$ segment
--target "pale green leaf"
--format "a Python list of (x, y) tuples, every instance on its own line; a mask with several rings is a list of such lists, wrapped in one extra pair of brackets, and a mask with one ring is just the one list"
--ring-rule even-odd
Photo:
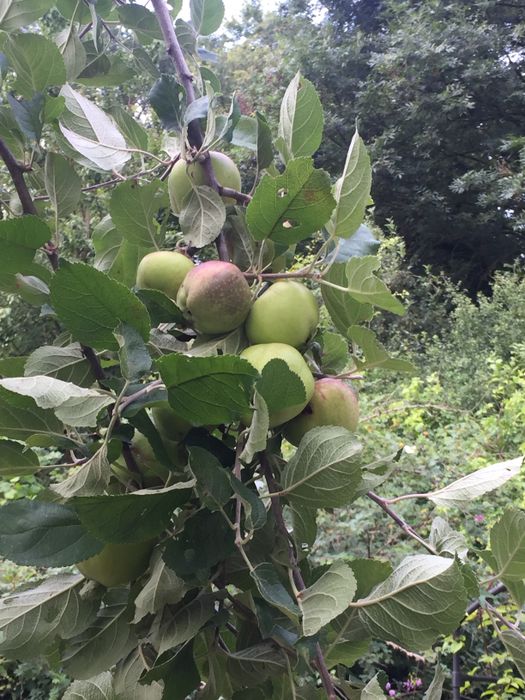
[(304, 635), (311, 636), (318, 633), (323, 627), (340, 614), (347, 609), (355, 594), (357, 585), (352, 569), (345, 562), (338, 561), (331, 565), (329, 569), (312, 585), (301, 592), (298, 598), (303, 617), (302, 623)]
[(117, 696), (113, 688), (113, 680), (110, 671), (106, 671), (90, 679), (79, 681), (74, 681), (66, 690), (63, 696), (63, 700), (117, 700)]
[(53, 4), (53, 0), (2, 0), (0, 3), (0, 30), (7, 32), (12, 32), (33, 22), (41, 17), (45, 12), (51, 8)]
[(377, 257), (373, 256), (365, 256), (361, 257), (352, 257), (346, 264), (346, 273), (348, 284), (348, 293), (360, 303), (371, 304), (396, 314), (401, 315), (405, 314), (405, 309), (399, 300), (390, 292), (386, 286), (374, 273), (380, 267), (380, 263)]
[(179, 221), (183, 235), (183, 240), (188, 246), (202, 248), (215, 240), (221, 231), (226, 219), (226, 210), (222, 199), (212, 188), (205, 186), (195, 186), (185, 200), (184, 207), (180, 215)]
[(188, 589), (186, 583), (181, 579), (170, 569), (169, 569), (160, 556), (160, 552), (155, 552), (153, 556), (153, 561), (150, 569), (149, 576), (135, 600), (135, 613), (133, 622), (136, 624), (148, 614), (154, 614), (162, 610), (164, 606), (179, 603), (182, 599)]
[(440, 663), (436, 667), (435, 673), (432, 681), (430, 685), (423, 696), (423, 700), (442, 700), (444, 681), (445, 683), (445, 675), (442, 667)]
[(109, 482), (111, 474), (111, 469), (107, 454), (107, 446), (104, 444), (88, 461), (77, 467), (72, 475), (57, 484), (54, 484), (51, 488), (62, 497), (66, 499), (76, 496), (91, 495), (95, 495), (103, 493)]
[(67, 160), (63, 156), (49, 151), (46, 156), (44, 175), (45, 179), (45, 187), (55, 214), (56, 219), (66, 217), (75, 211), (81, 195), (81, 182), (80, 178)]
[(285, 162), (292, 158), (296, 158), (313, 155), (321, 143), (323, 128), (323, 112), (321, 102), (313, 84), (298, 72), (288, 86), (281, 104), (279, 128), (278, 133), (285, 145), (283, 156)]
[(522, 678), (525, 679), (525, 637), (521, 632), (516, 629), (507, 629), (500, 632), (500, 637), (505, 647), (510, 655)]
[(206, 36), (216, 31), (221, 25), (224, 15), (224, 5), (223, 0), (190, 0), (190, 4), (191, 20), (196, 32), (201, 35)]
[(346, 332), (347, 336), (357, 345), (360, 347), (364, 355), (364, 359), (355, 358), (358, 369), (370, 369), (377, 368), (398, 371), (415, 372), (415, 367), (410, 361), (391, 357), (385, 348), (378, 340), (374, 332), (368, 328), (354, 325), (349, 327)]
[(41, 34), (20, 33), (10, 35), (4, 46), (4, 50), (17, 75), (15, 86), (16, 91), (28, 98), (32, 98), (36, 92), (40, 92), (51, 86), (62, 85), (66, 80), (66, 73), (63, 59), (56, 45)]
[(517, 509), (508, 509), (492, 528), (490, 532), (490, 540), (491, 550), (497, 563), (498, 569), (495, 576), (511, 581), (522, 581), (525, 577), (525, 512)]

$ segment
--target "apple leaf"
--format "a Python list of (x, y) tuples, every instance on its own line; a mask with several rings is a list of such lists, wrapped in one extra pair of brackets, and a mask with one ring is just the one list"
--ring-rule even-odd
[(396, 314), (400, 315), (404, 315), (405, 309), (399, 300), (390, 292), (386, 286), (377, 276), (373, 274), (380, 266), (380, 262), (376, 256), (351, 257), (346, 264), (346, 274), (348, 286), (348, 293), (357, 301), (364, 304), (371, 304)]
[(211, 34), (217, 30), (220, 26), (224, 17), (224, 5), (223, 0), (190, 0), (190, 6), (191, 20), (196, 32), (201, 35), (206, 36)]
[(330, 426), (312, 429), (302, 439), (296, 452), (290, 460), (283, 473), (282, 482), (283, 489), (293, 508), (305, 507), (314, 508), (326, 508), (347, 505), (355, 498), (357, 488), (361, 481), (361, 455), (362, 447), (348, 431), (341, 427)]
[(85, 579), (81, 575), (61, 574), (49, 578), (33, 588), (24, 587), (11, 593), (0, 600), (0, 652), (4, 657), (14, 659), (28, 659), (41, 656), (55, 644), (58, 638), (69, 638), (85, 629), (93, 618), (99, 605), (99, 600), (92, 596), (81, 595), (81, 590), (85, 583)]
[(378, 368), (397, 371), (415, 372), (417, 368), (409, 361), (390, 357), (386, 349), (378, 340), (374, 332), (368, 328), (354, 325), (348, 328), (346, 332), (347, 336), (357, 345), (361, 348), (364, 354), (364, 360), (354, 356), (358, 369), (367, 369)]
[(32, 98), (36, 92), (40, 92), (51, 86), (62, 85), (66, 80), (66, 73), (63, 59), (56, 45), (50, 40), (40, 34), (24, 33), (10, 34), (4, 45), (3, 49), (16, 73), (17, 77), (14, 87), (16, 91), (25, 97)]
[(114, 399), (105, 392), (97, 389), (88, 389), (44, 375), (38, 375), (29, 377), (7, 378), (0, 380), (0, 386), (15, 393), (33, 398), (39, 407), (45, 409), (53, 408), (57, 417), (66, 424), (75, 427), (94, 427), (97, 423), (97, 416), (103, 408), (113, 403)]
[(455, 630), (464, 616), (467, 599), (462, 576), (458, 563), (453, 559), (427, 555), (416, 555), (405, 558), (389, 577), (381, 583), (366, 597), (358, 600), (352, 605), (358, 608), (360, 619), (372, 636), (398, 644), (411, 651), (419, 651), (429, 648), (439, 634), (448, 634)]
[(103, 493), (109, 482), (111, 471), (107, 453), (107, 446), (103, 445), (90, 459), (76, 469), (72, 475), (51, 487), (53, 491), (66, 499), (76, 496), (93, 495)]
[(254, 239), (261, 240), (268, 238), (288, 246), (302, 240), (321, 228), (327, 221), (335, 205), (335, 201), (332, 196), (329, 177), (326, 171), (315, 169), (310, 158), (299, 158), (289, 162), (283, 174), (274, 177), (268, 174), (261, 180), (247, 209), (247, 222)]
[(13, 292), (17, 290), (16, 274), (29, 275), (33, 274), (39, 276), (40, 270), (47, 271), (33, 262), (36, 250), (53, 237), (47, 225), (38, 217), (31, 215), (0, 221), (0, 245), (2, 245), (2, 256), (0, 262), (0, 291)]
[(148, 614), (154, 614), (160, 611), (167, 605), (172, 605), (180, 602), (188, 590), (186, 584), (171, 570), (166, 565), (160, 556), (158, 551), (154, 551), (153, 560), (149, 577), (140, 591), (135, 600), (135, 614), (133, 622), (135, 625)]
[(0, 30), (7, 32), (11, 32), (31, 23), (43, 16), (54, 4), (52, 0), (4, 0), (1, 5), (0, 10)]
[(159, 224), (156, 218), (160, 209), (166, 209), (169, 205), (166, 184), (157, 179), (141, 186), (133, 180), (127, 180), (114, 189), (111, 196), (110, 205), (110, 214), (113, 224), (128, 244), (136, 246), (142, 250), (142, 255), (157, 249), (161, 243)]
[(490, 532), (490, 540), (491, 550), (498, 567), (495, 577), (505, 579), (509, 581), (522, 581), (525, 577), (525, 512), (517, 509), (507, 509), (503, 515), (493, 527)]
[(251, 390), (258, 373), (249, 362), (233, 355), (224, 355), (212, 357), (190, 357), (174, 354), (157, 359), (156, 363), (168, 391), (169, 401), (176, 414), (196, 425), (227, 423), (238, 418), (249, 409), (249, 402)]
[[(326, 285), (321, 285), (321, 293), (327, 310), (337, 330), (345, 336), (346, 336), (349, 327), (370, 320), (373, 315), (373, 308), (372, 304), (359, 302), (343, 290), (335, 289)], [(348, 283), (345, 265), (340, 263), (334, 263), (324, 277), (328, 281), (341, 287), (347, 287)]]
[(8, 479), (31, 475), (37, 472), (40, 467), (38, 456), (34, 451), (24, 446), (23, 444), (9, 440), (2, 439), (0, 442), (0, 475), (2, 479)]
[(76, 680), (66, 689), (62, 700), (118, 700), (117, 696), (113, 688), (113, 679), (110, 671), (106, 671), (86, 680)]
[(63, 347), (57, 346), (40, 346), (27, 358), (23, 374), (27, 377), (42, 375), (50, 376), (66, 382), (70, 382), (79, 386), (88, 387), (92, 385), (94, 380), (91, 368), (82, 351), (80, 344), (74, 343)]
[(196, 490), (203, 505), (211, 511), (220, 510), (232, 497), (233, 491), (228, 474), (217, 458), (210, 452), (198, 446), (193, 446), (188, 449), (190, 457), (189, 462), (190, 468), (196, 478)]
[(341, 613), (347, 609), (353, 598), (357, 588), (357, 584), (352, 570), (345, 562), (338, 561), (331, 565), (327, 571), (309, 587), (300, 592), (299, 603), (303, 618), (302, 622), (304, 635), (309, 636), (316, 634), (327, 624)]
[(281, 153), (285, 162), (293, 158), (298, 158), (313, 155), (321, 143), (324, 119), (322, 106), (319, 97), (313, 84), (298, 72), (287, 87), (281, 104), (278, 134), (283, 147)]
[(264, 400), (269, 411), (277, 410), (299, 404), (304, 403), (306, 396), (305, 386), (299, 375), (289, 369), (287, 364), (283, 359), (275, 358), (269, 361), (264, 367), (261, 373), (261, 377), (256, 384), (256, 389)]
[(127, 324), (119, 324), (115, 330), (114, 335), (119, 345), (119, 359), (122, 376), (129, 381), (138, 381), (142, 376), (150, 371), (152, 363), (151, 357), (144, 341), (136, 329)]
[(443, 688), (446, 678), (445, 674), (441, 665), (438, 660), (434, 676), (431, 683), (423, 696), (423, 700), (442, 700), (443, 694)]
[(241, 457), (242, 460), (248, 463), (252, 461), (256, 453), (265, 449), (267, 444), (269, 428), (269, 414), (266, 402), (255, 387), (253, 401), (254, 409), (248, 435)]
[(299, 608), (283, 583), (274, 565), (268, 562), (264, 562), (254, 567), (250, 574), (254, 580), (259, 592), (268, 603), (282, 612), (289, 617), (296, 618), (299, 614)]
[(19, 499), (0, 507), (0, 552), (2, 556), (18, 564), (38, 566), (67, 566), (97, 554), (102, 548), (102, 543), (89, 534), (80, 522), (74, 511), (68, 507), (56, 503)]
[(500, 632), (500, 638), (511, 657), (519, 672), (522, 678), (525, 679), (525, 635), (516, 629), (506, 629)]
[(118, 7), (118, 15), (121, 23), (126, 27), (134, 31), (137, 37), (138, 42), (147, 45), (153, 41), (162, 39), (162, 34), (155, 14), (142, 5), (137, 3), (132, 3), (128, 5), (122, 5)]
[(226, 209), (221, 197), (209, 186), (196, 186), (186, 198), (179, 219), (184, 241), (188, 246), (201, 248), (213, 242), (221, 231), (226, 219)]
[(370, 159), (363, 141), (356, 129), (347, 156), (343, 172), (335, 187), (335, 198), (337, 203), (331, 218), (326, 227), (329, 234), (333, 237), (338, 237), (350, 240), (357, 232), (364, 218), (365, 209), (369, 202), (372, 179)]
[(51, 438), (53, 444), (59, 444), (63, 437), (63, 425), (51, 410), (38, 408), (33, 399), (6, 390), (0, 387), (0, 435), (15, 440), (22, 440), (26, 442), (32, 438)]
[(119, 322), (126, 323), (135, 328), (144, 340), (149, 339), (150, 321), (146, 308), (129, 289), (101, 272), (83, 263), (69, 263), (63, 262), (51, 281), (51, 300), (55, 311), (66, 327), (78, 341), (98, 349), (118, 350), (119, 347), (113, 333)]
[(70, 215), (75, 209), (81, 197), (81, 180), (66, 158), (56, 153), (48, 152), (46, 156), (44, 173), (45, 175), (45, 187), (51, 203), (55, 212), (55, 220)]
[(161, 613), (152, 630), (152, 641), (158, 649), (158, 653), (161, 654), (179, 645), (187, 642), (195, 637), (203, 626), (215, 613), (213, 596), (204, 594), (196, 598), (183, 607), (174, 612), (168, 607)]

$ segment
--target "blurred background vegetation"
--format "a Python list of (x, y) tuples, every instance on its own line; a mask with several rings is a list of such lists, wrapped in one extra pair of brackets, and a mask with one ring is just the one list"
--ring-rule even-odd
[[(408, 313), (401, 319), (382, 312), (372, 323), (382, 342), (394, 355), (410, 359), (418, 369), (416, 376), (400, 376), (377, 370), (360, 382), (361, 436), (365, 444), (384, 454), (404, 446), (404, 454), (384, 496), (426, 491), (445, 484), (476, 468), (525, 454), (525, 53), (525, 6), (517, 0), (289, 0), (273, 13), (264, 15), (258, 2), (247, 0), (241, 19), (231, 22), (225, 32), (209, 40), (209, 48), (219, 55), (216, 70), (226, 94), (235, 90), (244, 114), (259, 110), (276, 126), (280, 101), (286, 85), (298, 69), (318, 88), (325, 111), (325, 139), (315, 161), (333, 173), (340, 172), (356, 123), (369, 148), (374, 168), (373, 200), (369, 224), (380, 241), (384, 280), (405, 300)], [(413, 549), (400, 530), (376, 508), (361, 500), (354, 507), (324, 515), (315, 552), (320, 562), (350, 553), (358, 557), (389, 555), (395, 542), (399, 556)], [(494, 698), (525, 697), (524, 684), (514, 676), (506, 655), (479, 620), (472, 620), (462, 639), (446, 639), (440, 650), (445, 657), (462, 645), (466, 671), (489, 677), (488, 682), (466, 681), (464, 696)], [(525, 507), (525, 485), (517, 479), (500, 492), (462, 512), (441, 512), (418, 500), (399, 503), (398, 511), (426, 536), (435, 515), (448, 516), (474, 550), (486, 546), (487, 529), (509, 503)], [(24, 356), (54, 336), (54, 321), (16, 296), (0, 296), (0, 363)], [(425, 661), (383, 644), (362, 659), (355, 673), (383, 667), (398, 697), (423, 697), (418, 682), (429, 683)], [(0, 667), (0, 698), (59, 699), (68, 681), (60, 673), (27, 663)], [(87, 260), (92, 256), (92, 230), (106, 211), (106, 193), (87, 196), (64, 230), (68, 241), (64, 254)], [(122, 107), (140, 114), (154, 79), (145, 72), (121, 86), (97, 91), (96, 99), (106, 107)], [(0, 502), (33, 494), (39, 487), (33, 477), (0, 482)], [(40, 575), (37, 570), (1, 563), (0, 585), (4, 591)], [(246, 184), (253, 178), (253, 162), (238, 150)], [(56, 10), (45, 17), (43, 32), (62, 21)]]

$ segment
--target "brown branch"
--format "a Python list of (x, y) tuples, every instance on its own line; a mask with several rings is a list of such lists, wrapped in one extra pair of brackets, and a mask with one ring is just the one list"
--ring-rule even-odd
[(400, 516), (389, 506), (386, 500), (380, 497), (371, 490), (367, 494), (369, 498), (380, 506), (390, 518), (396, 522), (402, 530), (421, 545), (433, 555), (439, 556), (439, 552), (416, 533), (414, 529)]
[(246, 205), (252, 200), (252, 196), (248, 194), (245, 194), (234, 189), (220, 185), (218, 187), (218, 191), (221, 196), (229, 197), (235, 200), (241, 204)]
[[(280, 497), (276, 496), (270, 499), (270, 507), (276, 521), (277, 528), (284, 538), (288, 546), (288, 554), (289, 562), (295, 586), (299, 592), (303, 591), (306, 587), (299, 565), (295, 543), (286, 526), (284, 519)], [(331, 675), (326, 664), (320, 644), (318, 642), (315, 647), (316, 651), (314, 662), (315, 667), (319, 673), (328, 700), (337, 700), (341, 697), (346, 697), (335, 686)], [(265, 452), (259, 453), (261, 469), (266, 481), (270, 494), (279, 492), (279, 487), (275, 480), (271, 465)]]

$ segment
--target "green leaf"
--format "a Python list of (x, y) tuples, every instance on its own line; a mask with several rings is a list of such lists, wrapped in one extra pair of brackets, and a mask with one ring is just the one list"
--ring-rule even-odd
[(326, 508), (347, 505), (355, 498), (356, 490), (361, 480), (361, 455), (362, 447), (348, 431), (343, 428), (331, 426), (312, 429), (303, 437), (296, 452), (283, 472), (282, 486), (293, 507)]
[(520, 581), (525, 579), (525, 512), (517, 509), (507, 509), (503, 515), (490, 531), (490, 546), (498, 567), (496, 576), (511, 581)]
[(38, 408), (33, 399), (15, 394), (0, 387), (0, 435), (11, 439), (27, 441), (33, 437), (50, 437), (53, 441), (58, 441), (63, 438), (63, 423), (57, 419), (52, 411)]
[(15, 276), (18, 295), (26, 302), (35, 306), (41, 306), (48, 303), (50, 290), (46, 283), (33, 275), (25, 276), (18, 273)]
[(313, 508), (306, 508), (301, 505), (298, 509), (291, 508), (291, 512), (293, 525), (293, 536), (299, 551), (303, 551), (307, 548), (313, 546), (317, 536), (317, 509)]
[(21, 499), (6, 504), (0, 508), (0, 551), (2, 556), (19, 564), (38, 566), (66, 566), (96, 555), (102, 548), (102, 543), (90, 535), (83, 527), (74, 512), (69, 508), (59, 504), (49, 502)]
[(115, 329), (114, 334), (120, 347), (119, 352), (120, 365), (122, 376), (129, 381), (138, 381), (139, 378), (150, 371), (152, 363), (151, 357), (144, 341), (135, 328), (127, 324), (121, 324)]
[(154, 551), (154, 560), (149, 577), (140, 591), (135, 600), (135, 614), (133, 622), (135, 625), (148, 614), (154, 614), (160, 611), (167, 605), (172, 605), (180, 602), (184, 596), (188, 589), (184, 581), (177, 576), (173, 571), (169, 569), (160, 557), (158, 552)]
[(354, 559), (346, 562), (352, 570), (356, 579), (357, 583), (356, 600), (369, 594), (372, 589), (392, 574), (392, 568), (389, 562), (371, 559)]
[(117, 700), (162, 700), (163, 689), (159, 683), (155, 683), (149, 686), (139, 684), (141, 677), (148, 668), (144, 663), (142, 647), (140, 646), (135, 649), (124, 659), (120, 661), (117, 665), (113, 675), (113, 686), (117, 695)]
[(52, 41), (39, 34), (22, 33), (10, 35), (4, 45), (3, 49), (16, 73), (17, 77), (14, 87), (23, 97), (32, 98), (34, 93), (42, 91), (47, 87), (64, 84), (66, 80), (66, 72), (63, 59), (56, 45)]
[(417, 555), (405, 558), (388, 579), (381, 583), (365, 598), (359, 600), (352, 605), (358, 607), (360, 620), (374, 637), (396, 643), (411, 651), (428, 649), (440, 634), (449, 634), (457, 628), (464, 615), (467, 598), (459, 565), (453, 559), (426, 555)]
[[(125, 139), (128, 144), (137, 149), (148, 150), (148, 132), (137, 120), (133, 118), (129, 112), (119, 105), (113, 105), (108, 111), (115, 121)], [(121, 9), (127, 6), (121, 6)]]
[(330, 220), (327, 225), (327, 230), (332, 237), (351, 239), (357, 232), (363, 220), (366, 207), (369, 203), (372, 178), (370, 159), (363, 141), (356, 130), (348, 152), (342, 176), (338, 181), (335, 188), (335, 197), (337, 204)]
[(256, 382), (256, 389), (264, 400), (268, 409), (270, 412), (291, 406), (300, 404), (305, 402), (306, 396), (305, 386), (299, 375), (290, 370), (286, 362), (277, 358), (273, 358), (264, 367), (261, 374), (261, 378)]
[(354, 358), (359, 369), (367, 369), (378, 368), (397, 371), (415, 372), (416, 368), (410, 361), (391, 357), (383, 345), (378, 341), (374, 332), (368, 328), (353, 325), (347, 329), (347, 336), (362, 349), (364, 356), (364, 360)]
[(288, 246), (302, 240), (321, 228), (327, 221), (336, 203), (332, 196), (329, 177), (325, 171), (314, 169), (311, 159), (301, 158), (289, 162), (283, 174), (273, 177), (267, 174), (261, 180), (247, 209), (247, 222), (253, 237), (257, 240), (268, 238)]
[(180, 131), (183, 122), (182, 115), (184, 108), (184, 89), (176, 80), (175, 76), (167, 74), (162, 74), (153, 85), (149, 93), (148, 98), (151, 105), (161, 122), (164, 129)]
[(162, 680), (164, 688), (163, 698), (171, 700), (186, 700), (200, 684), (200, 674), (196, 666), (193, 651), (193, 643), (189, 642), (175, 650), (173, 655), (166, 654), (160, 657), (153, 666), (141, 679), (141, 683), (149, 683), (153, 680)]
[(214, 599), (212, 595), (201, 595), (175, 612), (166, 607), (158, 622), (158, 627), (153, 628), (153, 639), (160, 655), (169, 650), (194, 638), (199, 631), (214, 614)]
[(53, 0), (3, 0), (0, 6), (0, 30), (7, 32), (12, 32), (33, 22), (43, 16), (45, 12), (51, 8), (53, 4)]
[(199, 447), (194, 446), (189, 448), (189, 452), (190, 458), (189, 462), (190, 468), (197, 480), (196, 486), (196, 490), (202, 504), (211, 511), (220, 510), (232, 497), (233, 491), (228, 474), (224, 468), (214, 455), (207, 451)]
[[(373, 315), (373, 306), (370, 304), (363, 304), (357, 301), (346, 292), (329, 287), (325, 285), (321, 285), (321, 291), (324, 303), (337, 330), (345, 336), (346, 336), (349, 327), (371, 319)], [(346, 287), (348, 283), (345, 264), (335, 263), (330, 267), (329, 272), (323, 277), (328, 281), (342, 287)]]
[(423, 495), (436, 505), (444, 507), (453, 506), (461, 508), (475, 499), (502, 486), (509, 480), (519, 475), (522, 471), (523, 457), (518, 458), (494, 464), (471, 473), (438, 490)]
[(89, 624), (99, 606), (99, 601), (93, 597), (81, 595), (81, 590), (86, 582), (81, 575), (62, 574), (50, 578), (33, 588), (25, 588), (11, 593), (0, 600), (0, 652), (5, 658), (20, 659), (32, 659), (42, 655), (53, 646), (58, 637), (67, 639), (80, 632)]
[(92, 678), (85, 680), (78, 680), (73, 682), (66, 690), (63, 696), (63, 700), (118, 700), (117, 696), (113, 688), (113, 679), (110, 671), (106, 671)]
[(21, 217), (0, 221), (0, 242), (3, 252), (0, 262), (0, 290), (8, 292), (16, 291), (16, 274), (29, 275), (34, 274), (39, 277), (39, 272), (42, 268), (33, 262), (36, 250), (52, 238), (51, 232), (45, 223), (36, 216), (28, 215)]
[(25, 153), (24, 138), (13, 115), (11, 108), (8, 106), (0, 106), (0, 136), (14, 155), (19, 159), (23, 159)]
[(358, 227), (356, 232), (348, 239), (333, 241), (330, 245), (325, 258), (325, 262), (333, 262), (337, 264), (346, 263), (351, 258), (356, 257), (373, 256), (377, 254), (380, 246), (380, 241), (376, 239), (370, 228), (363, 224)]
[(107, 447), (105, 443), (90, 459), (76, 469), (72, 475), (51, 487), (54, 492), (57, 493), (65, 499), (71, 498), (75, 496), (94, 495), (103, 493), (109, 482), (111, 474), (111, 468), (108, 460)]
[(176, 414), (196, 425), (227, 423), (240, 417), (249, 409), (249, 399), (252, 386), (258, 374), (254, 367), (244, 360), (236, 356), (226, 355), (211, 357), (190, 357), (173, 354), (158, 359), (156, 363), (162, 378), (167, 388), (170, 403)]
[(513, 662), (517, 668), (522, 678), (525, 679), (525, 637), (518, 629), (507, 629), (500, 632), (500, 637), (507, 651), (511, 656)]
[(145, 541), (154, 537), (167, 527), (174, 510), (189, 499), (194, 481), (189, 481), (159, 490), (139, 490), (130, 494), (73, 498), (70, 502), (85, 528), (96, 537), (107, 543), (128, 543)]
[(120, 5), (117, 10), (120, 21), (126, 27), (133, 30), (137, 36), (137, 40), (142, 44), (148, 44), (156, 40), (162, 40), (162, 34), (155, 14), (140, 4), (132, 3), (128, 5)]
[(30, 377), (38, 375), (46, 375), (84, 387), (90, 387), (94, 380), (90, 364), (86, 359), (79, 344), (75, 343), (64, 347), (56, 346), (42, 346), (38, 348), (27, 358), (23, 372), (26, 377)]
[(164, 323), (169, 323), (182, 324), (185, 320), (181, 311), (172, 300), (165, 294), (159, 290), (145, 289), (140, 289), (135, 291), (138, 297), (146, 307), (151, 319), (152, 327)]
[(381, 687), (379, 683), (378, 677), (376, 674), (366, 685), (361, 692), (360, 696), (360, 700), (386, 700), (386, 696)]
[(353, 257), (346, 264), (346, 273), (348, 284), (348, 293), (357, 301), (364, 304), (371, 304), (396, 314), (401, 315), (405, 314), (405, 309), (399, 300), (395, 297), (392, 294), (381, 280), (372, 273), (380, 268), (380, 263), (377, 257), (373, 256), (366, 256), (362, 257)]
[(267, 405), (265, 401), (256, 389), (254, 391), (253, 403), (254, 409), (248, 435), (241, 457), (242, 460), (248, 463), (252, 461), (256, 453), (265, 449), (267, 444), (269, 428), (269, 414)]
[(96, 169), (104, 171), (120, 170), (131, 156), (127, 149), (125, 140), (118, 129), (114, 120), (97, 106), (78, 92), (72, 89), (69, 85), (64, 85), (59, 94), (65, 98), (66, 109), (61, 116), (59, 126), (63, 135), (71, 147), (85, 158)]
[(223, 0), (190, 0), (190, 4), (191, 20), (196, 32), (201, 35), (206, 36), (211, 34), (219, 28), (223, 20), (224, 14), (224, 5)]
[(37, 454), (32, 450), (17, 442), (9, 440), (0, 439), (0, 477), (3, 479), (9, 479), (18, 477), (31, 475), (38, 471), (40, 466)]
[(187, 246), (201, 248), (213, 242), (221, 232), (226, 219), (226, 211), (225, 206), (219, 194), (209, 187), (205, 186), (196, 186), (186, 198), (179, 219), (180, 226), (183, 233), (183, 239)]
[(266, 118), (266, 117), (257, 111), (256, 113), (257, 129), (257, 139), (256, 143), (257, 157), (257, 164), (259, 171), (263, 170), (269, 167), (273, 161), (273, 147), (270, 127)]
[(264, 527), (267, 515), (265, 507), (256, 490), (247, 486), (231, 474), (230, 475), (231, 484), (237, 496), (242, 502), (244, 513), (244, 526), (249, 532)]
[(236, 683), (250, 687), (259, 684), (268, 677), (275, 675), (280, 675), (286, 672), (287, 666), (285, 652), (277, 647), (271, 641), (265, 641), (233, 653), (228, 654), (228, 667), (231, 678)]
[(322, 347), (321, 358), (321, 365), (322, 371), (326, 374), (337, 374), (343, 371), (348, 364), (348, 342), (339, 334), (328, 331), (323, 331), (321, 338)]
[(89, 679), (107, 669), (128, 654), (137, 643), (133, 628), (130, 624), (130, 609), (128, 605), (128, 593), (126, 589), (119, 588), (112, 591), (105, 596), (104, 603), (92, 624), (78, 636), (68, 640), (68, 644), (61, 659), (61, 664), (68, 675), (76, 679)]
[(424, 696), (423, 695), (423, 700), (442, 700), (443, 688), (445, 680), (445, 675), (442, 667), (439, 662), (436, 667), (435, 673), (433, 679)]
[(119, 323), (126, 323), (135, 328), (145, 341), (149, 338), (150, 323), (146, 308), (129, 289), (90, 266), (82, 263), (70, 263), (62, 262), (60, 268), (55, 274), (51, 283), (51, 301), (57, 314), (66, 327), (78, 341), (99, 349), (118, 350), (118, 345), (113, 332)]
[(292, 158), (296, 158), (313, 155), (321, 143), (323, 130), (323, 112), (321, 102), (313, 84), (298, 72), (288, 86), (281, 104), (278, 134), (284, 147), (281, 153), (285, 162)]
[(18, 100), (13, 96), (8, 93), (7, 99), (11, 107), (12, 113), (22, 133), (31, 141), (37, 142), (40, 140), (43, 126), (42, 119), (42, 113), (44, 105), (44, 93), (38, 92), (29, 100), (22, 99)]
[(179, 18), (175, 21), (175, 30), (177, 38), (182, 48), (188, 55), (197, 57), (197, 35), (192, 25)]
[(453, 529), (446, 520), (440, 517), (436, 517), (432, 522), (431, 530), (429, 538), (429, 541), (440, 554), (450, 554), (452, 557), (457, 556), (459, 560), (465, 562), (468, 554), (468, 546), (465, 538), (463, 534)]
[(254, 580), (258, 590), (261, 595), (268, 603), (288, 616), (297, 617), (299, 614), (299, 608), (282, 582), (274, 565), (268, 562), (264, 562), (258, 565), (249, 573)]
[(55, 153), (48, 152), (46, 156), (44, 176), (45, 178), (45, 187), (55, 214), (56, 220), (68, 216), (75, 211), (81, 195), (81, 180), (67, 159)]
[(352, 569), (345, 563), (338, 561), (331, 565), (329, 569), (311, 586), (302, 591), (298, 599), (303, 617), (302, 623), (304, 635), (309, 636), (316, 634), (327, 624), (341, 613), (347, 609), (353, 598), (357, 588), (357, 584)]
[(97, 416), (103, 408), (113, 403), (113, 398), (106, 393), (96, 389), (88, 389), (44, 375), (38, 375), (29, 377), (7, 378), (0, 380), (0, 385), (9, 391), (33, 398), (39, 407), (45, 409), (53, 408), (58, 418), (68, 425), (76, 427), (94, 427), (97, 423)]
[(70, 26), (60, 32), (55, 38), (56, 43), (62, 56), (65, 66), (67, 80), (70, 82), (74, 81), (82, 72), (86, 68), (87, 56), (86, 50), (77, 32)]

